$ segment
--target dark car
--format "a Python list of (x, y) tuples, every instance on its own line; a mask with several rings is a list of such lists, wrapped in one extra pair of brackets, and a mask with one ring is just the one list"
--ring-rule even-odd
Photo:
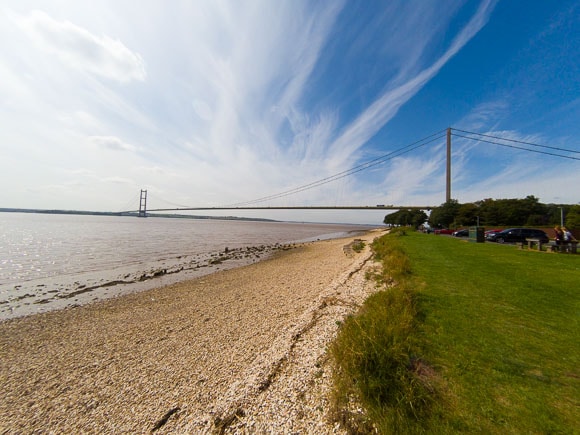
[(510, 228), (497, 233), (490, 236), (487, 240), (496, 242), (500, 243), (511, 242), (525, 242), (527, 238), (531, 238), (538, 239), (543, 243), (549, 243), (549, 238), (545, 232), (541, 230), (536, 229), (524, 228)]
[(490, 230), (486, 230), (484, 233), (485, 240), (492, 241), (496, 234), (502, 231), (502, 229), (492, 229)]
[(469, 230), (467, 229), (460, 229), (462, 230), (455, 231), (452, 235), (456, 237), (469, 237)]

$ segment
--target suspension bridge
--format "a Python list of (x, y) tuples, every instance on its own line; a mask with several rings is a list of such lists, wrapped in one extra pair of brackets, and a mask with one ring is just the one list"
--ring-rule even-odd
[(437, 206), (431, 205), (396, 205), (390, 204), (338, 206), (319, 205), (295, 206), (266, 206), (258, 204), (289, 196), (324, 185), (374, 167), (446, 137), (446, 180), (445, 201), (449, 202), (451, 198), (451, 152), (452, 136), (481, 143), (487, 143), (515, 149), (573, 160), (580, 160), (580, 151), (537, 144), (524, 141), (452, 128), (447, 128), (375, 159), (365, 162), (347, 170), (302, 186), (264, 197), (240, 203), (222, 206), (194, 207), (157, 208), (147, 209), (147, 190), (141, 190), (139, 209), (122, 213), (135, 214), (139, 217), (146, 217), (147, 213), (160, 212), (207, 211), (217, 211), (268, 210), (396, 210), (409, 209), (430, 210)]

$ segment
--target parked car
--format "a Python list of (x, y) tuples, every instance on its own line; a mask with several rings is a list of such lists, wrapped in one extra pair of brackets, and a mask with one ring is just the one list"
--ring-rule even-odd
[(450, 229), (435, 229), (434, 232), (434, 234), (445, 234), (449, 235), (453, 234), (454, 231)]
[(462, 229), (457, 231), (456, 231), (452, 233), (453, 236), (458, 237), (468, 237), (469, 235), (469, 230), (467, 229)]
[(499, 230), (495, 229), (497, 230), (486, 230), (484, 234), (485, 240), (489, 240), (493, 242), (492, 237), (495, 237), (495, 235), (504, 230)]
[(536, 229), (524, 228), (509, 228), (494, 234), (490, 236), (487, 240), (496, 242), (500, 243), (511, 242), (525, 242), (527, 238), (535, 238), (539, 239), (543, 243), (549, 243), (549, 238), (545, 232), (541, 230)]

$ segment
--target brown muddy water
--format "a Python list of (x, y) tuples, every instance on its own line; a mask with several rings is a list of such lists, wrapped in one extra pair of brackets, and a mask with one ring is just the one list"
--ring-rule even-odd
[(281, 249), (288, 249), (292, 244), (321, 239), (337, 238), (364, 231), (373, 227), (354, 225), (191, 219), (148, 218), (15, 213), (0, 213), (0, 320), (69, 307), (158, 287), (258, 261)]

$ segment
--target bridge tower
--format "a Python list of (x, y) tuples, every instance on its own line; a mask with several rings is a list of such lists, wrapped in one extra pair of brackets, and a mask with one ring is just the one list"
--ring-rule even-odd
[(446, 202), (451, 202), (451, 128), (447, 128), (446, 137), (447, 135), (446, 160)]
[(146, 212), (147, 194), (147, 190), (141, 190), (140, 197), (140, 201), (138, 217), (145, 217), (147, 216)]

